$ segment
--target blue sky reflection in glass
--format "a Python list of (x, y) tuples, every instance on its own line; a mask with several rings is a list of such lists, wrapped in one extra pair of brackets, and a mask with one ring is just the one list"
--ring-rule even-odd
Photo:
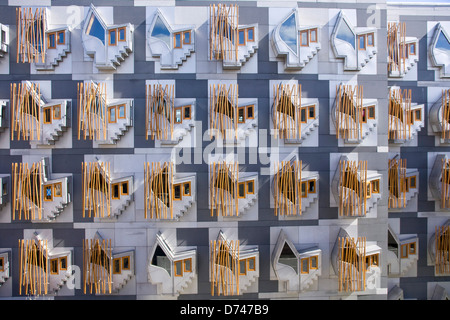
[(298, 48), (297, 40), (297, 28), (295, 16), (295, 13), (293, 13), (284, 21), (280, 27), (279, 33), (281, 38), (291, 50), (293, 50), (296, 55), (297, 53), (297, 46)]
[(92, 14), (89, 23), (88, 27), (86, 31), (86, 34), (96, 37), (105, 45), (105, 30), (102, 25), (94, 14)]
[(338, 31), (336, 35), (336, 38), (347, 42), (355, 49), (355, 35), (345, 20), (342, 20), (342, 22), (339, 27)]
[(444, 32), (440, 31), (435, 47), (437, 49), (443, 50), (447, 52), (448, 53), (450, 53), (450, 43), (446, 36), (445, 36)]
[(155, 23), (152, 31), (151, 36), (156, 38), (166, 43), (169, 48), (171, 47), (170, 42), (170, 32), (160, 17), (158, 16)]

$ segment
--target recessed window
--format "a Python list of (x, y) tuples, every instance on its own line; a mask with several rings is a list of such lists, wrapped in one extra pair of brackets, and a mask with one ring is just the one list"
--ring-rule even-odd
[(368, 119), (375, 119), (375, 106), (369, 106), (368, 108), (367, 106), (368, 114)]
[(114, 258), (113, 261), (113, 274), (120, 274), (121, 272), (121, 258)]
[(129, 194), (128, 181), (125, 181), (121, 183), (121, 195), (127, 195)]
[(315, 119), (315, 106), (309, 106), (308, 109), (308, 119)]
[(379, 193), (380, 191), (380, 180), (378, 179), (374, 180), (372, 180), (371, 183), (371, 189), (372, 193)]
[(359, 50), (362, 50), (366, 49), (366, 39), (365, 35), (362, 35), (358, 37), (358, 46)]
[(186, 105), (188, 106), (183, 106), (183, 119), (187, 119), (187, 120), (191, 119), (191, 105)]
[(374, 46), (374, 34), (372, 33), (368, 34), (367, 35), (367, 46)]
[(416, 243), (414, 242), (412, 243), (410, 243), (409, 246), (409, 254), (416, 254)]
[(243, 107), (239, 107), (238, 110), (238, 123), (244, 123), (245, 121), (245, 108)]
[(48, 40), (47, 47), (48, 49), (52, 49), (56, 48), (56, 35), (55, 33), (51, 33), (47, 35), (47, 42)]
[(305, 107), (304, 107), (300, 109), (300, 122), (303, 123), (307, 123), (307, 114), (306, 110), (307, 111)]
[(318, 256), (313, 256), (311, 257), (310, 258), (310, 269), (318, 269)]
[(239, 260), (239, 275), (246, 275), (247, 267), (247, 263), (246, 259), (242, 259), (244, 260)]
[(301, 46), (309, 46), (309, 35), (308, 37), (309, 32), (307, 31), (301, 31), (300, 33), (300, 37), (301, 43), (300, 41)]
[(175, 33), (174, 36), (174, 48), (181, 48), (182, 46), (182, 33)]
[(413, 43), (409, 45), (409, 54), (414, 55), (416, 55), (416, 47), (414, 43)]
[(317, 29), (315, 28), (316, 29), (311, 29), (309, 32), (309, 38), (310, 42), (314, 43), (318, 42), (317, 37)]
[(247, 107), (247, 119), (254, 119), (254, 105), (250, 105), (248, 106)]
[(181, 107), (177, 107), (176, 109), (175, 107), (175, 123), (182, 123), (182, 109)]
[(4, 257), (0, 257), (0, 272), (3, 272), (5, 267), (4, 264)]
[(126, 117), (126, 108), (125, 104), (124, 104), (117, 106), (118, 110), (118, 118), (121, 119), (125, 119)]
[(57, 34), (57, 44), (60, 45), (64, 45), (65, 43), (65, 31), (59, 31)]
[(365, 107), (364, 108), (363, 107), (361, 111), (362, 115), (362, 123), (367, 123), (367, 108)]
[(238, 38), (239, 42), (238, 41), (239, 46), (242, 46), (246, 44), (246, 40), (245, 29), (243, 30), (239, 30), (238, 34)]
[(308, 183), (308, 193), (316, 193), (316, 181), (314, 180), (309, 180)]
[(94, 14), (91, 14), (87, 29), (86, 30), (86, 34), (98, 38), (104, 45), (105, 43), (105, 29)]
[(59, 260), (59, 264), (60, 270), (67, 270), (67, 257), (60, 257)]
[(58, 105), (54, 105), (53, 108), (53, 119), (58, 120), (62, 119), (61, 118), (61, 106), (60, 104)]
[(184, 32), (183, 33), (183, 44), (190, 44), (191, 42), (191, 33), (190, 31), (186, 31)]
[(252, 179), (251, 181), (247, 181), (246, 184), (247, 190), (247, 194), (254, 194), (254, 182)]
[(252, 27), (253, 28), (248, 28), (247, 31), (247, 41), (249, 42), (253, 42), (255, 41), (254, 36), (254, 28)]
[(52, 185), (48, 185), (43, 188), (45, 188), (44, 201), (52, 201), (53, 197), (53, 190)]
[(126, 41), (126, 27), (122, 27), (118, 29), (118, 41)]
[(116, 106), (112, 106), (114, 107), (109, 107), (108, 110), (108, 122), (111, 123), (115, 123), (117, 122), (116, 115)]
[(415, 121), (421, 121), (422, 119), (421, 109), (418, 109), (414, 111), (414, 115)]
[(7, 188), (7, 184), (5, 181), (2, 185), (2, 195), (6, 195), (8, 191)]
[(309, 258), (302, 258), (301, 261), (301, 272), (302, 274), (306, 274), (309, 273)]
[(409, 182), (410, 188), (416, 188), (416, 176), (413, 176), (409, 177)]
[(369, 183), (371, 182), (367, 183), (366, 188), (367, 193), (366, 194), (366, 198), (370, 198), (371, 196), (371, 183)]
[(109, 30), (109, 45), (114, 46), (117, 44), (117, 30), (115, 29), (111, 29), (113, 30)]
[(405, 245), (401, 245), (401, 258), (407, 258), (408, 256), (409, 249), (408, 248), (408, 244), (403, 244)]
[(254, 271), (256, 270), (255, 257), (251, 257), (253, 258), (248, 258), (247, 261), (247, 267), (248, 271)]
[(191, 196), (191, 183), (190, 181), (188, 182), (183, 183), (183, 195), (187, 196)]
[(130, 258), (129, 256), (125, 256), (123, 257), (122, 258), (122, 269), (125, 270), (130, 270)]
[(176, 277), (180, 277), (183, 276), (183, 261), (181, 260), (174, 262), (175, 274)]
[(302, 198), (306, 198), (307, 196), (307, 181), (302, 181), (301, 184), (301, 194)]
[(54, 187), (54, 197), (61, 197), (62, 195), (62, 190), (61, 192), (62, 187), (62, 183), (60, 181), (59, 183), (55, 183), (53, 187)]
[(245, 182), (240, 182), (242, 183), (238, 183), (238, 198), (245, 198)]
[(190, 258), (186, 259), (184, 259), (184, 272), (192, 272), (192, 259)]
[(59, 270), (58, 266), (59, 262), (58, 264), (58, 259), (51, 259), (50, 262), (50, 273), (53, 274), (58, 274)]
[(373, 266), (379, 266), (379, 254), (377, 253), (378, 254), (374, 254), (366, 256), (366, 268)]
[(182, 197), (181, 184), (177, 184), (173, 186), (173, 200), (177, 201), (182, 200)]
[(44, 124), (48, 124), (52, 123), (52, 109), (51, 107), (47, 107), (43, 109), (44, 117)]
[(112, 187), (112, 199), (120, 199), (120, 185), (118, 184), (113, 184)]

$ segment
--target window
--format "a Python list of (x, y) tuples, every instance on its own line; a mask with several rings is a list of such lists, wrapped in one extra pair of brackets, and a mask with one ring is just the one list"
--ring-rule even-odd
[(301, 31), (300, 34), (300, 41), (301, 39), (300, 44), (302, 46), (309, 46), (309, 41), (308, 36), (309, 32), (307, 30), (305, 31)]
[(243, 107), (239, 107), (238, 110), (238, 123), (244, 123), (245, 121), (245, 108)]
[(112, 187), (112, 199), (120, 199), (120, 189), (119, 191), (120, 187), (119, 184), (113, 184)]
[(374, 34), (372, 33), (368, 34), (367, 35), (367, 46), (374, 46)]
[(242, 183), (238, 183), (238, 198), (245, 198), (245, 182), (240, 182)]
[(111, 123), (115, 123), (117, 122), (116, 115), (116, 106), (112, 106), (114, 107), (109, 107), (108, 110), (108, 122)]
[(420, 121), (422, 120), (421, 113), (421, 109), (418, 109), (414, 111), (414, 115), (415, 121)]
[(182, 46), (182, 33), (175, 33), (174, 36), (174, 48), (181, 48)]
[(313, 256), (311, 257), (310, 258), (310, 269), (316, 270), (317, 268), (318, 270), (318, 256)]
[(375, 119), (375, 106), (371, 106), (367, 107), (368, 111), (368, 119)]
[(306, 198), (307, 196), (307, 181), (302, 181), (301, 184), (301, 196), (302, 198)]
[(409, 244), (409, 254), (416, 254), (416, 243), (414, 242), (410, 243)]
[(120, 274), (121, 272), (121, 258), (114, 258), (113, 261), (113, 274)]
[(405, 245), (401, 245), (401, 258), (406, 258), (408, 257), (408, 253), (409, 249), (408, 248), (408, 244), (403, 244)]
[(59, 31), (57, 34), (57, 44), (60, 45), (64, 45), (65, 43), (65, 31)]
[(238, 45), (241, 46), (242, 46), (246, 44), (246, 40), (245, 29), (241, 30), (239, 30), (238, 33), (238, 42), (239, 40)]
[(183, 34), (183, 44), (191, 44), (191, 31), (184, 31)]
[(109, 30), (109, 45), (114, 46), (118, 43), (116, 43), (117, 41), (117, 30), (115, 29), (111, 29), (113, 30)]
[(367, 123), (367, 108), (365, 107), (363, 108), (362, 109), (362, 123)]
[(317, 37), (317, 28), (313, 29), (312, 28), (309, 32), (309, 38), (310, 42), (314, 43), (318, 42)]
[(54, 190), (54, 197), (61, 197), (62, 195), (61, 188), (62, 190), (62, 184), (60, 181), (59, 183), (55, 183), (53, 186)]
[(358, 49), (361, 50), (365, 50), (366, 48), (366, 36), (364, 35), (362, 35), (358, 37)]
[(302, 274), (306, 274), (309, 273), (309, 258), (302, 258), (300, 264), (301, 262), (301, 272)]
[(246, 114), (247, 119), (254, 119), (254, 105), (249, 105), (245, 108), (247, 108), (247, 116)]
[(8, 191), (7, 188), (7, 184), (5, 181), (2, 185), (2, 194), (5, 195), (6, 195)]
[(191, 196), (191, 183), (190, 181), (188, 182), (183, 183), (183, 195), (186, 196)]
[(413, 43), (409, 45), (409, 54), (412, 55), (416, 55), (416, 53), (415, 44)]
[(122, 27), (118, 29), (118, 41), (126, 41), (126, 27)]
[(372, 180), (371, 183), (371, 189), (372, 193), (379, 193), (380, 191), (380, 180), (378, 179), (374, 180)]
[(308, 193), (316, 193), (316, 181), (314, 180), (309, 180), (308, 183)]
[(124, 104), (117, 106), (118, 110), (118, 119), (125, 119), (126, 117), (126, 108), (125, 104)]
[(48, 124), (52, 123), (52, 109), (51, 107), (47, 107), (43, 109), (44, 117), (44, 124)]
[(192, 259), (190, 258), (188, 258), (183, 260), (184, 264), (184, 272), (192, 272)]
[(47, 47), (48, 49), (52, 49), (56, 48), (56, 34), (54, 33), (49, 33), (47, 36)]
[(254, 194), (254, 182), (252, 179), (251, 181), (247, 181), (246, 183), (246, 187), (247, 191), (246, 189), (247, 194)]
[(248, 271), (255, 271), (256, 269), (255, 257), (251, 257), (253, 258), (248, 258), (247, 261), (247, 267)]
[(125, 181), (121, 183), (121, 195), (127, 195), (129, 194), (128, 181)]
[(122, 257), (122, 270), (130, 270), (130, 258), (129, 256), (126, 256)]
[(3, 272), (4, 270), (4, 257), (0, 257), (0, 272)]
[(306, 108), (304, 107), (300, 109), (300, 122), (303, 123), (307, 123)]
[(376, 254), (366, 256), (366, 267), (375, 266), (379, 266), (379, 255), (378, 253)]
[(67, 257), (60, 257), (59, 260), (59, 264), (60, 270), (67, 270)]
[(104, 45), (105, 43), (105, 30), (101, 23), (99, 21), (94, 14), (91, 14), (91, 16), (86, 30), (86, 34), (98, 38)]
[(182, 200), (181, 184), (177, 184), (173, 186), (173, 200), (177, 201)]
[(252, 27), (250, 28), (248, 28), (247, 31), (247, 41), (249, 42), (253, 42), (255, 41), (254, 36), (254, 28)]
[(57, 258), (55, 259), (51, 259), (50, 262), (50, 273), (53, 274), (58, 274), (59, 271), (58, 266), (58, 260)]
[(179, 277), (183, 276), (183, 261), (181, 260), (174, 262), (174, 266), (175, 272), (174, 271), (175, 277)]
[(367, 183), (366, 188), (367, 192), (366, 194), (366, 198), (370, 198), (371, 196), (371, 185), (372, 185), (371, 183)]
[(244, 260), (239, 260), (239, 275), (246, 275), (247, 271), (247, 263), (246, 259), (242, 259)]
[(181, 107), (177, 107), (176, 109), (175, 107), (175, 123), (182, 123), (182, 109)]
[(409, 184), (410, 188), (416, 188), (416, 176), (413, 176), (409, 177)]
[(54, 105), (53, 108), (53, 119), (57, 120), (61, 120), (61, 106), (60, 104), (58, 105)]
[(315, 117), (315, 106), (309, 106), (308, 109), (308, 119), (314, 119)]
[(186, 119), (188, 120), (191, 119), (191, 105), (186, 105), (188, 106), (183, 106), (183, 120)]
[(53, 195), (52, 185), (46, 185), (48, 186), (44, 186), (45, 190), (44, 201), (51, 201), (53, 200), (53, 196), (52, 193)]

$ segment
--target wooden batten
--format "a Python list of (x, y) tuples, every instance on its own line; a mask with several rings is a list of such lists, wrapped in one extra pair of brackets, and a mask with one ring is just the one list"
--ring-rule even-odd
[(443, 90), (442, 92), (441, 117), (441, 139), (448, 140), (450, 139), (450, 89), (446, 90)]
[(110, 162), (84, 162), (81, 164), (82, 180), (82, 194), (83, 218), (86, 217), (87, 212), (87, 217), (102, 218), (111, 216), (111, 202), (112, 198), (110, 172)]
[(102, 83), (95, 84), (91, 82), (82, 83), (82, 82), (77, 84), (78, 110), (78, 140), (84, 140), (88, 139), (95, 140), (107, 140), (107, 130), (108, 118), (106, 104), (106, 84)]
[(355, 238), (345, 237), (339, 237), (338, 240), (339, 247), (338, 266), (338, 288), (339, 292), (358, 291), (364, 291), (366, 287), (365, 275), (366, 271), (366, 237), (359, 237), (355, 243)]
[(407, 185), (408, 181), (406, 175), (406, 159), (389, 159), (388, 166), (388, 183), (389, 191), (388, 208), (402, 208), (406, 207), (406, 193)]
[(41, 138), (42, 117), (41, 112), (41, 101), (40, 84), (33, 83), (29, 86), (25, 83), (12, 83), (10, 86), (11, 108), (11, 140), (17, 139), (18, 140), (32, 140)]
[(210, 138), (211, 140), (214, 132), (219, 132), (224, 138), (228, 139), (234, 136), (237, 140), (238, 116), (238, 84), (230, 84), (228, 87), (224, 84), (210, 84), (210, 101), (209, 105), (210, 109)]
[(173, 139), (173, 135), (175, 119), (174, 102), (175, 88), (174, 84), (170, 85), (153, 84), (146, 87), (146, 140), (150, 136), (152, 140), (156, 139), (160, 139), (164, 140)]
[(112, 293), (112, 287), (113, 283), (112, 278), (112, 254), (111, 239), (106, 240), (94, 239), (83, 239), (83, 290), (84, 294), (108, 294)]
[(441, 180), (441, 207), (442, 209), (446, 209), (450, 208), (450, 159), (442, 159)]
[(14, 221), (17, 217), (20, 220), (39, 220), (43, 219), (43, 183), (44, 179), (42, 163), (38, 162), (39, 163), (34, 163), (30, 166), (26, 163), (12, 163), (12, 179), (13, 199), (12, 203), (13, 219)]
[(401, 23), (390, 22), (388, 25), (387, 36), (388, 58), (388, 72), (397, 71), (401, 74), (406, 71), (407, 48), (406, 43), (406, 27), (405, 22)]
[(239, 283), (239, 256), (240, 252), (239, 245), (239, 240), (234, 241), (216, 240), (210, 242), (210, 267), (211, 289), (211, 295), (223, 296), (238, 295), (240, 294)]
[(275, 164), (274, 187), (274, 208), (275, 216), (279, 215), (283, 216), (302, 215), (301, 205), (302, 207), (301, 182), (302, 162), (297, 160), (291, 163), (290, 161), (284, 161)]
[(214, 212), (218, 217), (219, 215), (226, 216), (239, 216), (238, 199), (239, 163), (228, 163), (224, 162), (214, 162), (210, 164), (210, 208), (211, 216), (214, 216)]
[(29, 240), (19, 239), (19, 295), (42, 295), (48, 293), (49, 277), (49, 263), (48, 240)]
[(274, 137), (282, 139), (301, 139), (301, 98), (302, 94), (301, 85), (297, 84), (298, 85), (281, 84), (277, 85), (273, 84), (273, 112), (272, 116), (274, 131)]
[(145, 197), (144, 210), (145, 218), (156, 219), (174, 219), (173, 200), (174, 164), (171, 162), (148, 162), (144, 164), (144, 191)]
[(239, 9), (237, 5), (215, 4), (211, 4), (209, 10), (210, 17), (209, 22), (209, 54), (211, 60), (225, 60), (238, 61), (238, 11)]
[(350, 85), (340, 85), (336, 87), (336, 102), (335, 115), (336, 137), (346, 139), (360, 139), (362, 136), (363, 112), (363, 86), (357, 86), (353, 87)]
[(363, 216), (366, 214), (367, 178), (367, 161), (340, 161), (339, 202), (339, 216)]
[(16, 36), (17, 52), (16, 61), (22, 63), (45, 63), (46, 51), (47, 46), (46, 41), (46, 15), (45, 8), (38, 8), (34, 10), (31, 8), (24, 8), (18, 7), (16, 10)]
[(435, 273), (441, 275), (446, 275), (450, 274), (450, 226), (436, 226), (435, 229)]
[(406, 88), (402, 93), (401, 89), (391, 89), (389, 96), (389, 139), (411, 139), (411, 127), (413, 120), (411, 109), (411, 89), (407, 90)]

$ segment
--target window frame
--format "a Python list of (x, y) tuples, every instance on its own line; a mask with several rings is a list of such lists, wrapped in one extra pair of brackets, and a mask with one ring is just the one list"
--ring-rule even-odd
[[(239, 275), (246, 275), (247, 273), (247, 259), (242, 259), (238, 261), (239, 265)], [(244, 268), (241, 268), (241, 267), (243, 263)], [(241, 270), (244, 269), (243, 271)]]
[[(56, 49), (56, 45), (57, 41), (56, 32), (50, 32), (52, 33), (47, 33), (47, 49)], [(53, 46), (51, 46), (51, 42), (50, 40), (52, 36), (53, 38)]]
[[(191, 120), (192, 116), (192, 105), (184, 105), (186, 106), (182, 106), (182, 120)], [(185, 111), (188, 107), (189, 109), (189, 117), (186, 117)]]
[[(364, 34), (362, 35), (358, 35), (358, 50), (366, 50), (367, 46), (366, 39), (366, 35)], [(361, 39), (362, 37), (364, 46), (362, 48), (361, 45)]]
[[(372, 120), (376, 118), (375, 109), (375, 105), (370, 105), (372, 106), (368, 106), (367, 109), (367, 119), (372, 119)], [(370, 110), (373, 110), (373, 116), (370, 115), (371, 111), (370, 113)]]
[[(61, 270), (66, 271), (68, 267), (67, 261), (68, 262), (67, 256), (63, 256), (58, 258), (59, 266), (59, 270)], [(62, 266), (62, 261), (65, 260), (65, 267)]]
[[(183, 44), (183, 32), (177, 32), (173, 34), (173, 47), (174, 49), (178, 49), (182, 48)], [(177, 36), (179, 36), (179, 46), (177, 46)]]
[[(123, 256), (122, 258), (121, 256), (122, 270), (131, 270), (131, 261), (130, 256)], [(125, 267), (125, 263), (124, 262), (125, 259), (128, 259), (128, 267)]]
[[(318, 29), (316, 28), (312, 28), (314, 29), (309, 29), (309, 42), (312, 43), (317, 43), (318, 41)], [(310, 35), (314, 32), (315, 34), (315, 40), (312, 40), (312, 36)]]
[[(256, 271), (256, 261), (255, 257), (251, 257), (246, 259), (247, 261), (247, 270), (250, 271)], [(250, 261), (253, 261), (253, 266), (255, 267), (251, 268), (250, 265)]]
[[(184, 266), (183, 260), (177, 260), (173, 262), (174, 270), (174, 276), (177, 277), (183, 277), (183, 272)], [(177, 268), (177, 264), (180, 264), (179, 268), (178, 266)], [(180, 272), (179, 274), (177, 273), (178, 271)]]
[[(125, 26), (123, 27), (119, 27), (118, 29), (117, 36), (117, 40), (120, 42), (125, 42), (127, 37), (126, 32), (126, 28)], [(124, 30), (122, 31), (124, 31), (123, 34), (124, 34), (124, 38), (122, 40), (120, 37), (120, 31)]]
[[(372, 193), (376, 193), (376, 194), (380, 193), (380, 179), (375, 179), (370, 181), (371, 185), (371, 191)], [(374, 185), (375, 183), (377, 187), (375, 190)]]
[[(183, 260), (183, 272), (187, 272), (191, 273), (192, 271), (192, 258), (187, 258)], [(186, 261), (189, 261), (190, 262), (189, 266), (190, 264), (190, 268), (188, 270), (186, 267)]]
[[(244, 108), (246, 108), (245, 118), (248, 119), (254, 119), (255, 117), (254, 109), (254, 105), (252, 104), (250, 105), (248, 105)], [(251, 118), (248, 114), (248, 110), (252, 109), (250, 110), (252, 110), (252, 115)]]
[[(310, 261), (309, 270), (317, 270), (318, 268), (318, 264), (319, 258), (318, 260), (318, 255), (314, 255), (314, 256), (309, 257)], [(316, 260), (316, 265), (317, 266), (313, 267), (312, 261), (315, 260)]]
[[(241, 29), (239, 30), (238, 31), (237, 40), (238, 46), (245, 46), (246, 44), (246, 40), (247, 34), (246, 29)], [(241, 34), (243, 34), (243, 43), (241, 43)]]
[[(191, 181), (186, 181), (188, 182), (183, 182), (183, 196), (191, 196)], [(189, 193), (186, 193), (185, 190), (186, 189), (185, 186), (187, 183), (189, 186)]]
[[(417, 178), (414, 174), (414, 176), (410, 176), (408, 179), (409, 181), (409, 185), (410, 189), (415, 189), (417, 186)], [(413, 180), (414, 182), (414, 183), (412, 182)]]
[[(313, 119), (317, 118), (316, 117), (316, 110), (315, 105), (311, 105), (313, 106), (308, 106), (307, 109), (307, 118), (308, 120)], [(313, 110), (313, 115), (311, 118), (310, 114), (310, 110)]]
[[(53, 275), (58, 275), (59, 273), (59, 259), (57, 258), (53, 258), (49, 260), (50, 264), (50, 274)], [(56, 271), (54, 271), (54, 267), (56, 267)]]
[[(125, 104), (121, 104), (116, 106), (117, 108), (117, 119), (126, 119), (126, 106)], [(120, 115), (120, 109), (122, 109), (123, 108), (124, 113), (123, 111), (124, 116), (122, 118)]]
[[(309, 257), (305, 257), (307, 258), (301, 258), (300, 261), (300, 273), (303, 274), (309, 274), (310, 261)], [(307, 269), (305, 272), (303, 268), (304, 264), (307, 268)], [(306, 262), (306, 264), (303, 263)]]
[[(183, 111), (182, 107), (175, 107), (174, 110), (174, 122), (175, 124), (179, 124), (183, 122)], [(179, 111), (180, 109), (180, 121), (177, 121), (176, 113), (178, 109)]]
[[(420, 109), (415, 109), (414, 112), (414, 121), (422, 121), (422, 110)], [(419, 115), (417, 118), (417, 114)]]
[[(300, 110), (300, 123), (307, 123), (308, 119), (308, 112), (307, 107), (301, 107)], [(303, 121), (302, 119), (302, 113), (304, 110), (305, 114), (304, 114), (305, 116)]]
[[(120, 199), (121, 191), (121, 183), (113, 183), (115, 184), (111, 184), (111, 198), (114, 200), (118, 200)], [(117, 195), (116, 197), (115, 194), (114, 190), (117, 186), (118, 190)]]
[[(191, 39), (192, 33), (191, 35), (191, 30), (187, 30), (182, 32), (182, 42), (183, 46), (185, 44), (187, 45), (191, 44)], [(186, 39), (186, 36), (184, 35), (189, 34), (189, 40), (187, 43)]]
[[(255, 42), (255, 34), (254, 27), (248, 27), (250, 28), (246, 28), (246, 42)], [(253, 37), (251, 38), (248, 36), (249, 32), (249, 30), (252, 30), (253, 32)]]
[[(113, 274), (121, 274), (122, 272), (122, 261), (121, 257), (117, 257), (119, 258), (113, 258), (112, 264)], [(115, 267), (116, 267), (116, 262), (118, 262), (118, 272)]]
[[(237, 191), (238, 199), (245, 199), (246, 197), (246, 183), (244, 182), (238, 182), (238, 188), (237, 186), (238, 190)], [(240, 192), (240, 188), (241, 184), (243, 187), (243, 195), (241, 196)]]
[[(245, 193), (248, 194), (255, 194), (255, 180), (249, 180), (245, 182)], [(248, 185), (251, 184), (253, 185), (253, 190), (251, 193), (249, 190)]]
[[(300, 46), (303, 47), (308, 47), (309, 45), (309, 30), (301, 30), (300, 33)], [(306, 44), (303, 44), (303, 36), (306, 35)]]
[[(408, 45), (408, 51), (409, 55), (416, 55), (416, 45), (415, 43), (411, 43), (409, 44)], [(411, 48), (414, 48), (414, 50), (411, 50)]]
[[(58, 183), (54, 183), (53, 186), (53, 197), (62, 197), (62, 182), (56, 182)], [(56, 186), (59, 185), (60, 194), (58, 196), (56, 193)]]
[(370, 198), (372, 195), (372, 184), (373, 183), (370, 182), (366, 183), (366, 191), (367, 191), (366, 195), (366, 199)]
[[(409, 254), (409, 245), (407, 242), (406, 244), (402, 244), (400, 250), (400, 257), (403, 258), (408, 258)], [(406, 248), (405, 252), (407, 253), (404, 256), (403, 248)]]
[[(107, 108), (108, 112), (108, 123), (117, 123), (117, 110), (116, 106), (110, 106)], [(114, 120), (111, 120), (112, 116), (111, 118), (112, 111), (114, 111)]]
[[(112, 28), (114, 29), (109, 29), (108, 32), (108, 45), (111, 46), (117, 46), (117, 37), (118, 35), (117, 28)], [(111, 42), (112, 38), (111, 34), (114, 33), (114, 42), (115, 43)]]
[(411, 255), (415, 255), (417, 250), (416, 251), (417, 246), (416, 248), (416, 242), (412, 242), (408, 244), (408, 254)]
[[(43, 108), (43, 123), (46, 124), (52, 124), (53, 116), (53, 110), (51, 106), (48, 106)], [(50, 119), (48, 122), (46, 118), (46, 113), (48, 111), (49, 113)]]
[[(62, 31), (58, 31), (56, 34), (56, 44), (59, 45), (64, 45), (65, 43), (65, 32), (64, 30)], [(60, 35), (62, 35), (62, 39), (63, 39), (61, 43), (60, 40)]]
[[(49, 185), (44, 185), (44, 201), (49, 202), (53, 201), (53, 184), (47, 184)], [(51, 190), (51, 195), (49, 199), (47, 196), (47, 188), (50, 188)]]
[[(312, 179), (307, 181), (307, 191), (308, 195), (309, 193), (314, 194), (316, 193), (316, 180), (314, 179)], [(310, 188), (311, 182), (313, 186), (313, 191), (310, 191), (310, 190), (309, 186)]]
[[(366, 47), (374, 47), (375, 45), (375, 40), (374, 33), (369, 33), (367, 34), (366, 35)], [(372, 39), (372, 44), (369, 44), (369, 37), (373, 38)]]
[[(300, 189), (301, 197), (303, 198), (307, 198), (308, 194), (308, 187), (307, 182), (309, 181), (301, 181), (300, 185)], [(303, 192), (303, 184), (305, 187), (305, 191), (303, 195)]]
[[(129, 191), (129, 182), (127, 181), (122, 181), (120, 184), (120, 196), (125, 195), (123, 196), (128, 196), (130, 192)], [(123, 186), (126, 185), (126, 192), (127, 193), (123, 192)]]
[[(183, 196), (183, 192), (182, 187), (183, 187), (181, 183), (176, 183), (178, 184), (173, 184), (172, 189), (172, 194), (173, 192), (172, 197), (173, 201), (182, 201)], [(175, 197), (175, 188), (176, 188), (179, 187), (180, 189), (180, 197), (178, 198)]]
[[(237, 120), (239, 124), (245, 123), (246, 119), (246, 107), (244, 106), (242, 107), (238, 107), (237, 114), (238, 115)], [(242, 109), (242, 113), (243, 117), (242, 121), (240, 121), (240, 112)]]
[[(52, 108), (52, 121), (53, 119), (56, 120), (61, 120), (61, 104), (56, 104), (58, 105), (53, 105)], [(56, 116), (55, 110), (56, 110), (59, 109), (59, 116)]]

